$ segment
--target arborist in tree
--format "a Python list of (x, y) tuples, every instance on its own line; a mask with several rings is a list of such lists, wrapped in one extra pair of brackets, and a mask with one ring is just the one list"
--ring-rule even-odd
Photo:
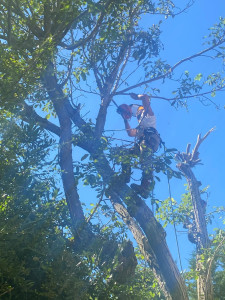
[[(147, 94), (142, 94), (144, 95), (131, 93), (130, 96), (135, 100), (141, 100), (143, 105), (138, 105), (134, 104), (130, 105), (123, 104), (119, 106), (117, 112), (123, 117), (125, 125), (126, 130), (129, 136), (136, 138), (136, 142), (135, 147), (131, 149), (130, 153), (134, 153), (140, 155), (140, 159), (142, 171), (141, 185), (133, 184), (131, 186), (134, 190), (144, 198), (148, 198), (151, 188), (153, 180), (153, 173), (151, 163), (152, 154), (157, 151), (161, 141), (160, 135), (158, 133), (156, 129), (156, 118), (154, 114), (150, 105), (150, 98)], [(137, 128), (133, 129), (131, 128), (128, 120), (133, 116), (137, 118), (139, 124)], [(129, 168), (127, 164), (122, 165), (123, 172), (129, 174)], [(128, 180), (125, 182), (129, 182)]]

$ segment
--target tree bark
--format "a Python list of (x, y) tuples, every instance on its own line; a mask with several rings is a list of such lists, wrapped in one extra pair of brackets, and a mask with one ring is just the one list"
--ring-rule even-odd
[(66, 198), (72, 221), (73, 227), (74, 232), (75, 230), (75, 237), (79, 238), (79, 231), (86, 221), (84, 215), (77, 190), (77, 185), (75, 181), (74, 174), (73, 166), (72, 149), (72, 123), (66, 108), (64, 99), (65, 99), (63, 92), (58, 88), (57, 81), (54, 75), (53, 65), (50, 63), (44, 77), (44, 82), (49, 95), (53, 103), (54, 107), (59, 119), (60, 126), (59, 159), (59, 163), (61, 168), (61, 172), (62, 180)]
[(207, 268), (207, 263), (202, 260), (202, 255), (206, 249), (210, 248), (210, 241), (208, 236), (206, 220), (205, 219), (206, 203), (202, 200), (199, 188), (201, 184), (196, 178), (194, 174), (191, 169), (193, 167), (200, 162), (198, 150), (201, 144), (214, 129), (213, 128), (207, 132), (203, 138), (201, 138), (201, 135), (198, 135), (197, 142), (191, 154), (190, 151), (190, 144), (187, 145), (186, 153), (177, 153), (176, 158), (180, 161), (177, 165), (178, 169), (182, 172), (185, 177), (187, 181), (191, 196), (194, 217), (193, 224), (191, 224), (192, 231), (191, 234), (193, 238), (192, 242), (196, 244), (196, 269), (198, 273), (197, 288), (198, 300), (213, 300), (213, 288), (211, 274), (211, 268)]
[(131, 217), (129, 213), (119, 198), (115, 193), (110, 199), (111, 202), (115, 210), (120, 216), (131, 232), (139, 247), (141, 252), (143, 255), (150, 268), (153, 272), (155, 276), (158, 280), (158, 283), (165, 296), (168, 300), (172, 299), (168, 290), (166, 286), (164, 278), (162, 276), (159, 265), (157, 263), (156, 258), (150, 245), (147, 239), (142, 230), (135, 220)]
[(190, 166), (185, 164), (178, 164), (178, 168), (184, 175), (186, 177), (191, 196), (193, 206), (194, 216), (194, 227), (196, 231), (194, 234), (197, 254), (196, 257), (196, 269), (199, 273), (197, 281), (197, 288), (198, 300), (213, 300), (213, 289), (211, 277), (211, 270), (208, 270), (205, 265), (202, 261), (201, 255), (205, 249), (210, 248), (210, 241), (208, 237), (207, 227), (205, 219), (205, 204), (201, 197), (199, 189), (199, 183), (193, 173)]

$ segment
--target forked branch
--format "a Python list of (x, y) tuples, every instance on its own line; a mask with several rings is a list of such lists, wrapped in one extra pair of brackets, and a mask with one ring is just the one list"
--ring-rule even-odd
[(194, 148), (190, 154), (190, 150), (191, 144), (188, 144), (186, 149), (186, 153), (184, 152), (178, 152), (175, 157), (175, 158), (179, 160), (181, 162), (178, 164), (184, 164), (188, 165), (192, 167), (199, 163), (200, 163), (199, 154), (198, 150), (203, 141), (209, 136), (209, 134), (215, 130), (215, 127), (213, 127), (205, 134), (203, 138), (201, 138), (201, 134), (198, 135), (196, 144)]

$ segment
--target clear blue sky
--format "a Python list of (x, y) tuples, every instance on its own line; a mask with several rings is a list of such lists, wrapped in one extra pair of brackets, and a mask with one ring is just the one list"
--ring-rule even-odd
[[(208, 106), (204, 106), (195, 99), (189, 100), (189, 107), (188, 111), (184, 109), (177, 110), (170, 106), (168, 102), (161, 100), (152, 100), (152, 106), (157, 118), (157, 127), (168, 148), (176, 148), (181, 151), (185, 151), (187, 143), (191, 143), (194, 147), (198, 133), (203, 135), (211, 128), (216, 126), (216, 131), (209, 136), (200, 147), (200, 157), (204, 165), (200, 165), (194, 169), (195, 176), (202, 182), (202, 187), (210, 185), (209, 192), (208, 207), (207, 212), (211, 211), (215, 205), (220, 206), (225, 205), (224, 189), (223, 185), (225, 184), (224, 175), (225, 160), (224, 155), (224, 142), (225, 122), (224, 115), (225, 95), (222, 93), (217, 93), (214, 101), (221, 107), (219, 111), (212, 105)], [(204, 49), (208, 45), (203, 45), (204, 41), (203, 37), (209, 33), (207, 29), (219, 21), (220, 16), (225, 17), (225, 0), (197, 0), (195, 4), (186, 12), (174, 18), (169, 19), (161, 25), (162, 32), (161, 39), (164, 45), (164, 50), (161, 55), (171, 66), (180, 60)], [(189, 70), (191, 74), (197, 75), (199, 73), (207, 74), (211, 72), (221, 71), (223, 68), (221, 60), (217, 62), (206, 58), (198, 58), (184, 64), (176, 70), (177, 75), (183, 71)], [(178, 236), (182, 254), (182, 264), (185, 269), (187, 266), (187, 261), (190, 256), (193, 247), (188, 240), (186, 235), (178, 232)], [(122, 119), (116, 114), (115, 107), (111, 106), (109, 112), (106, 129), (123, 129), (124, 125)], [(172, 196), (179, 202), (181, 194), (185, 191), (184, 185), (185, 181), (172, 180), (171, 184)], [(156, 196), (162, 200), (168, 197), (168, 191), (166, 178), (162, 178), (162, 183), (158, 183), (155, 190)], [(174, 257), (177, 261), (177, 249), (175, 243), (173, 228), (168, 228), (167, 238), (169, 246)], [(161, 89), (161, 95), (167, 97), (171, 97), (171, 84), (169, 81), (164, 84), (160, 82), (151, 86), (152, 88), (156, 87)], [(93, 114), (88, 115), (94, 119), (98, 108), (92, 98), (88, 96), (85, 100), (87, 111), (90, 109)], [(91, 199), (93, 195), (88, 188), (80, 185), (81, 200), (86, 202), (87, 198)], [(127, 96), (119, 96), (115, 98), (118, 104), (127, 103), (132, 103), (132, 100)], [(115, 132), (115, 137), (128, 139), (125, 132)], [(213, 226), (217, 227), (221, 226), (221, 222), (215, 218)], [(152, 19), (144, 19), (144, 25), (151, 25)], [(143, 89), (139, 88), (131, 92), (143, 93)], [(185, 4), (185, 1), (177, 1), (181, 6)], [(131, 84), (136, 84), (134, 75)]]

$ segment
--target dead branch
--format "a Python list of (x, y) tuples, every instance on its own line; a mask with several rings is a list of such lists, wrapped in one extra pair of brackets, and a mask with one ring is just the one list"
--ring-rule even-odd
[(209, 134), (215, 130), (215, 127), (212, 128), (207, 132), (203, 138), (201, 138), (201, 134), (198, 135), (196, 144), (192, 152), (192, 160), (198, 159), (198, 150), (202, 142), (207, 138)]
[(191, 154), (190, 151), (191, 144), (188, 144), (186, 149), (186, 153), (184, 152), (178, 152), (174, 157), (180, 161), (180, 164), (184, 164), (188, 165), (192, 167), (199, 163), (200, 163), (199, 154), (198, 150), (203, 141), (209, 136), (209, 134), (215, 130), (215, 127), (213, 127), (205, 134), (203, 138), (201, 138), (201, 134), (198, 135), (196, 144), (193, 150)]

